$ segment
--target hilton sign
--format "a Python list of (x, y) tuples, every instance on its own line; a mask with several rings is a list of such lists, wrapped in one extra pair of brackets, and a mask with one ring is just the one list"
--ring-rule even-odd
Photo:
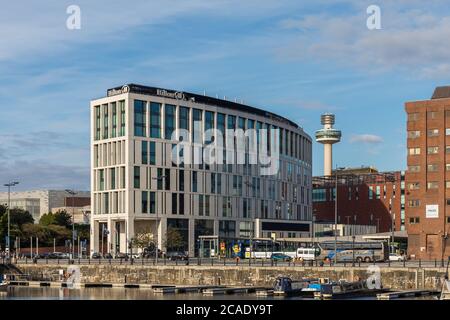
[(179, 100), (187, 100), (184, 93), (182, 92), (168, 92), (167, 90), (161, 89), (157, 89), (157, 95), (169, 98), (171, 98)]
[(126, 93), (130, 91), (130, 89), (128, 85), (124, 85), (122, 88), (118, 89), (109, 89), (107, 93), (108, 97), (121, 94)]

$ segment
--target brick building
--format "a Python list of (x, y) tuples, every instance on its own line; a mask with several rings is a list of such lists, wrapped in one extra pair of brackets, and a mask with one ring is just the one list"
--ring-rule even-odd
[[(393, 227), (395, 231), (405, 230), (405, 219), (404, 174), (399, 171), (382, 173), (371, 167), (365, 167), (361, 168), (350, 168), (335, 172), (330, 176), (313, 177), (313, 212), (316, 222), (334, 222), (335, 216), (335, 198), (336, 176), (338, 185), (337, 189), (337, 203), (338, 223), (343, 224), (348, 224), (372, 226), (376, 226), (377, 232), (391, 232)], [(392, 217), (394, 217), (394, 223), (392, 223)]]
[(406, 199), (407, 228), (408, 234), (408, 252), (412, 257), (424, 259), (446, 259), (450, 254), (450, 242), (448, 238), (450, 219), (450, 92), (450, 86), (436, 88), (430, 100), (406, 102), (405, 107), (407, 115), (407, 146), (408, 150), (407, 161), (406, 184), (407, 188)]

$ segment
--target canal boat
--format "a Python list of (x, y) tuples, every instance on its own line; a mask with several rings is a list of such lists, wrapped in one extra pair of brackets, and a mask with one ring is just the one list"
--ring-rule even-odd
[(288, 277), (278, 277), (275, 282), (273, 291), (274, 295), (292, 296), (307, 295), (312, 293), (307, 290), (312, 283), (316, 283), (319, 279), (313, 278), (309, 279), (309, 278), (297, 280), (293, 280)]
[(340, 280), (337, 282), (331, 282), (320, 286), (320, 290), (314, 292), (314, 298), (322, 299), (343, 298), (359, 296), (371, 296), (382, 292), (386, 292), (386, 289), (380, 288), (370, 289), (367, 285), (367, 280), (362, 280), (350, 282), (344, 280)]
[(1, 282), (0, 285), (0, 292), (6, 292), (8, 288), (8, 283), (6, 282)]

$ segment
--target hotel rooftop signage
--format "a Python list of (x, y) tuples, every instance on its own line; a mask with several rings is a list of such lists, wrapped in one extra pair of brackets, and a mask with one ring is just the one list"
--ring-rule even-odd
[(134, 84), (129, 84), (113, 88), (107, 90), (107, 96), (109, 97), (125, 93), (133, 93), (147, 95), (157, 96), (185, 101), (191, 101), (203, 104), (227, 108), (237, 110), (243, 112), (252, 113), (284, 123), (286, 123), (297, 128), (301, 128), (297, 124), (285, 118), (273, 113), (257, 108), (226, 100), (223, 100), (207, 96), (196, 94), (165, 89)]

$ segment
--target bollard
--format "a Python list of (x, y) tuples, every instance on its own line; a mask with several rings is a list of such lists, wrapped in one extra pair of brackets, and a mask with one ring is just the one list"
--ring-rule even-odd
[(358, 267), (361, 267), (361, 260), (359, 260), (358, 263)]
[(90, 266), (90, 255), (88, 258), (88, 263)]
[(57, 258), (57, 263), (59, 266), (59, 258)]
[(223, 261), (224, 261), (224, 267), (226, 264), (226, 256)]
[(111, 259), (109, 257), (108, 261), (109, 259), (109, 263), (111, 266)]
[(214, 262), (213, 258), (209, 258), (211, 259), (211, 266), (215, 265), (214, 264)]
[(403, 267), (407, 266), (406, 265), (406, 259), (407, 258), (403, 259)]
[[(130, 260), (130, 264), (133, 265), (134, 264), (134, 260), (133, 256)], [(164, 259), (164, 261), (165, 261), (165, 260)]]
[(421, 259), (419, 259), (419, 268), (421, 268)]
[(48, 264), (48, 257), (46, 257), (46, 264)]
[(388, 267), (390, 267), (391, 262), (389, 258), (388, 261)]
[(436, 268), (437, 266), (437, 259), (434, 259), (435, 265)]
[(141, 263), (143, 267), (144, 264), (144, 258), (142, 256)]
[(441, 267), (444, 267), (444, 261), (445, 260), (441, 259)]

